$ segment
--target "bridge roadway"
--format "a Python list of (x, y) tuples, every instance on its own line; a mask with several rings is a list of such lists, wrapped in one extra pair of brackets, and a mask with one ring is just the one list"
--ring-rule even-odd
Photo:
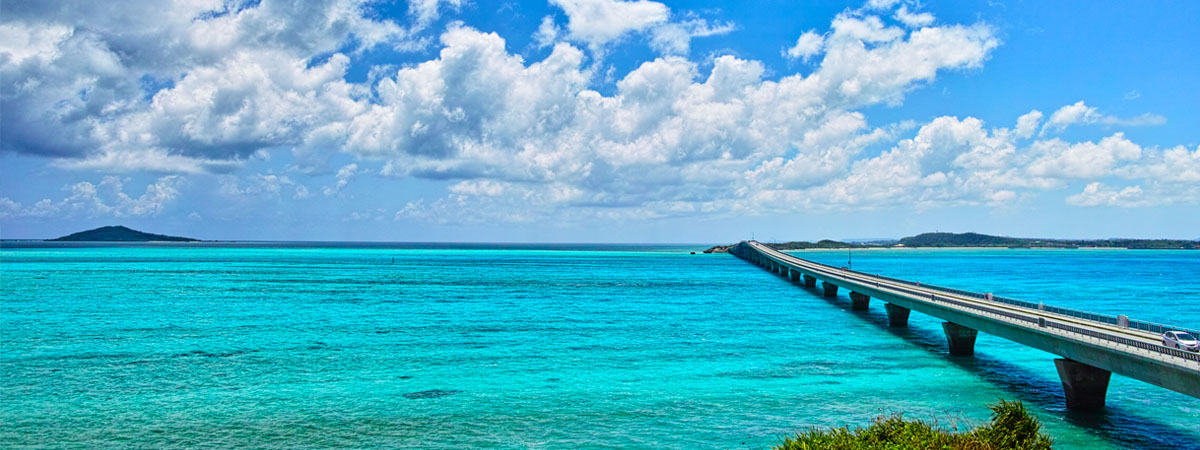
[(1200, 398), (1200, 354), (1162, 346), (1161, 332), (1165, 330), (1192, 330), (1130, 320), (1124, 316), (1117, 318), (1012, 300), (998, 301), (990, 294), (978, 294), (863, 273), (809, 261), (773, 249), (757, 241), (744, 241), (730, 249), (730, 253), (811, 288), (820, 280), (826, 296), (836, 296), (839, 288), (849, 290), (853, 310), (867, 310), (871, 297), (884, 301), (891, 327), (905, 327), (911, 309), (942, 319), (951, 355), (973, 355), (976, 334), (980, 331), (1061, 356), (1055, 363), (1064, 388), (1067, 407), (1074, 410), (1103, 409), (1110, 375), (1114, 372), (1194, 397)]

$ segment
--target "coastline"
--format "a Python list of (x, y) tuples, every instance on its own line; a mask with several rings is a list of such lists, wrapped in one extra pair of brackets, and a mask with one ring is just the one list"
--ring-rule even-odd
[[(985, 246), (945, 246), (943, 247), (848, 247), (796, 249), (780, 250), (785, 252), (800, 251), (854, 250), (965, 250), (986, 250), (990, 249), (999, 250), (1131, 250), (1126, 247), (1015, 247)], [(1161, 249), (1164, 250), (1189, 250), (1187, 249)]]

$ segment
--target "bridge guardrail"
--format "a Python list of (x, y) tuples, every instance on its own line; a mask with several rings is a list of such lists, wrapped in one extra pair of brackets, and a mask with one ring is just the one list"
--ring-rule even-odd
[[(1040, 304), (997, 296), (993, 296), (992, 300), (995, 301), (1054, 313), (1113, 325), (1120, 325), (1120, 319), (1116, 316), (1050, 305)], [(1128, 328), (1141, 330), (1160, 335), (1168, 331), (1184, 331), (1200, 338), (1200, 330), (1181, 327), (1134, 319), (1128, 319)]]
[[(1118, 318), (1108, 315), (1006, 298), (993, 295), (990, 300), (987, 295), (962, 290), (926, 284), (850, 270), (846, 270), (818, 262), (803, 260), (809, 263), (823, 267), (835, 274), (847, 272), (863, 276), (872, 277), (897, 283), (940, 291), (1047, 312), (1108, 324), (1119, 324)], [(1187, 360), (1200, 362), (1200, 354), (1179, 350), (1156, 344), (1152, 344), (1102, 332), (1095, 331), (1053, 321), (1045, 321), (1046, 327), (1054, 328), (1095, 338), (1118, 343), (1158, 353), (1179, 357)], [(947, 298), (939, 298), (935, 295), (931, 295), (931, 300), (952, 304), (957, 306), (981, 311), (1031, 323), (1038, 323), (1037, 318), (992, 309)], [(1129, 319), (1129, 327), (1154, 333), (1164, 333), (1168, 331), (1184, 331), (1200, 337), (1200, 331), (1151, 322)], [(924, 293), (901, 288), (892, 288), (909, 294), (924, 297)]]
[(1047, 321), (1047, 327), (1055, 328), (1074, 333), (1081, 334), (1104, 340), (1111, 341), (1159, 353), (1163, 353), (1193, 361), (1200, 362), (1200, 354), (1171, 348), (1155, 344), (1151, 344), (1143, 342), (1092, 330), (1090, 330), (1056, 322)]
[[(1131, 346), (1152, 352), (1166, 354), (1192, 361), (1200, 362), (1200, 354), (1171, 348), (1156, 344), (1152, 344), (1102, 332), (1096, 331), (1048, 320), (1044, 322), (1046, 327), (1056, 329)], [(1004, 311), (995, 310), (972, 304), (932, 295), (931, 300), (955, 305), (960, 307), (977, 310), (1017, 320), (1036, 324), (1040, 323), (1036, 318)], [(913, 295), (921, 294), (905, 289), (899, 289)]]

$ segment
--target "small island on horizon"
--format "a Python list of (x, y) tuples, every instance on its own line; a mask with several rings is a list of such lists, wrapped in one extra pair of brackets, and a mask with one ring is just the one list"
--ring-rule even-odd
[[(1060, 248), (1064, 249), (1081, 248), (1159, 249), (1182, 249), (1195, 250), (1200, 249), (1200, 240), (1158, 239), (1137, 239), (1117, 238), (1088, 240), (1084, 239), (1065, 239), (1019, 238), (989, 235), (971, 232), (961, 233), (933, 232), (935, 233), (924, 233), (895, 240), (877, 240), (861, 242), (846, 242), (826, 239), (815, 242), (805, 241), (791, 241), (764, 244), (778, 250), (829, 249), (909, 248), (943, 248), (966, 247), (1009, 248)], [(726, 253), (732, 245), (710, 247), (705, 253)]]
[(196, 242), (200, 240), (192, 238), (148, 233), (136, 230), (123, 226), (106, 226), (98, 228), (75, 233), (53, 239), (49, 239), (46, 241), (102, 242)]

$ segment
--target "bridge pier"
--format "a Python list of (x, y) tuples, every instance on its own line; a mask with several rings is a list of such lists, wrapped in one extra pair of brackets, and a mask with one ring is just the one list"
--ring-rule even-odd
[(911, 310), (891, 303), (885, 303), (885, 308), (889, 321), (889, 326), (894, 327), (907, 327), (907, 321)]
[(817, 279), (814, 277), (808, 275), (804, 275), (803, 278), (805, 287), (810, 288), (815, 288), (816, 286)]
[(870, 297), (864, 294), (852, 291), (849, 295), (850, 295), (852, 307), (852, 310), (867, 310), (869, 306)]
[(801, 278), (801, 273), (795, 269), (791, 269), (789, 279), (790, 277), (790, 281), (795, 282), (799, 282)]
[(1054, 361), (1061, 380), (1065, 394), (1067, 409), (1079, 411), (1092, 411), (1104, 408), (1107, 388), (1111, 377), (1110, 371), (1087, 365), (1073, 360), (1059, 358)]
[(835, 297), (837, 294), (838, 286), (827, 281), (823, 282), (824, 296), (827, 297)]
[(943, 322), (943, 329), (947, 338), (949, 347), (949, 353), (954, 356), (968, 356), (973, 355), (975, 342), (978, 332), (977, 330), (949, 322)]

